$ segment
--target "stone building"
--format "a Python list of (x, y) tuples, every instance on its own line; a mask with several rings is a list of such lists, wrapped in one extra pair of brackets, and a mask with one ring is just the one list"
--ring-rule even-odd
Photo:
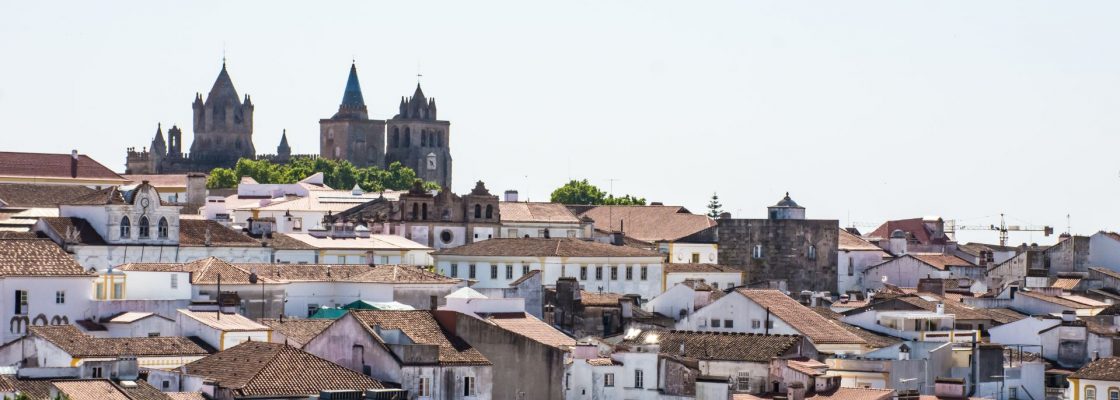
[(819, 220), (805, 219), (805, 209), (792, 200), (787, 194), (779, 203), (768, 208), (768, 219), (744, 219), (720, 218), (715, 229), (721, 264), (741, 268), (747, 273), (746, 284), (757, 284), (784, 281), (789, 291), (796, 292), (804, 290), (837, 292), (837, 256), (839, 225), (838, 220)]
[(367, 110), (361, 90), (355, 65), (352, 64), (349, 74), (342, 101), (336, 114), (330, 118), (320, 120), (320, 156), (325, 158), (349, 160), (353, 164), (360, 167), (375, 166), (384, 167), (385, 121), (369, 119)]
[(402, 98), (399, 107), (399, 113), (389, 120), (387, 125), (388, 141), (386, 156), (386, 163), (399, 162), (415, 170), (418, 177), (426, 181), (434, 181), (445, 187), (450, 187), (452, 179), (452, 161), (449, 148), (449, 121), (438, 120), (435, 99), (426, 99), (419, 82), (412, 97)]

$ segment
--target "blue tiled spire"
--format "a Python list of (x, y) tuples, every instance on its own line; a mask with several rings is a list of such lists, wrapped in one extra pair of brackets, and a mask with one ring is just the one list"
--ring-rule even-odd
[(345, 89), (341, 106), (349, 108), (364, 108), (365, 106), (356, 70), (356, 65), (352, 64)]

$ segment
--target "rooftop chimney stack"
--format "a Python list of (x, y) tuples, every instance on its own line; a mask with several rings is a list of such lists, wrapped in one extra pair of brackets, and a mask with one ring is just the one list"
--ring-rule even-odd
[(72, 150), (71, 157), (71, 174), (72, 178), (76, 178), (78, 174), (78, 163), (79, 157), (77, 149)]
[(517, 190), (506, 190), (504, 193), (504, 201), (509, 202), (515, 202), (519, 201), (519, 194)]

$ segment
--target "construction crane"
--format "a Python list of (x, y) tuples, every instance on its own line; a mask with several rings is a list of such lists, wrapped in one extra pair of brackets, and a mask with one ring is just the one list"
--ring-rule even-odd
[(947, 221), (947, 225), (952, 227), (946, 231), (967, 230), (990, 230), (999, 232), (999, 238), (1000, 246), (1007, 246), (1009, 232), (1043, 232), (1044, 236), (1051, 236), (1054, 232), (1054, 228), (1050, 226), (1033, 226), (1007, 225), (1005, 221), (1004, 214), (1000, 213), (1000, 224), (984, 226), (980, 225), (955, 225), (955, 221)]

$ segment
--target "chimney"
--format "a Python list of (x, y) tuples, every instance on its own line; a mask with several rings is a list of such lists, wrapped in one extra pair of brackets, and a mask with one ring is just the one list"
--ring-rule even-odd
[(1070, 310), (1065, 310), (1063, 311), (1062, 312), (1062, 318), (1063, 322), (1072, 322), (1076, 320), (1076, 315), (1074, 311)]
[(612, 232), (611, 235), (611, 244), (616, 246), (620, 246), (624, 245), (624, 236), (622, 232)]
[(517, 190), (506, 190), (504, 193), (504, 201), (509, 202), (515, 202), (519, 201), (518, 196), (519, 198), (518, 193), (519, 194)]
[(939, 315), (943, 315), (944, 313), (944, 304), (939, 302), (939, 303), (936, 304), (936, 313)]
[(890, 234), (889, 243), (889, 251), (896, 256), (900, 256), (907, 253), (907, 235), (904, 231), (896, 229)]
[(78, 175), (78, 163), (79, 157), (77, 149), (71, 151), (71, 177), (75, 179)]
[(788, 400), (805, 400), (805, 395), (806, 389), (804, 383), (799, 381), (789, 383), (787, 387), (787, 394)]

